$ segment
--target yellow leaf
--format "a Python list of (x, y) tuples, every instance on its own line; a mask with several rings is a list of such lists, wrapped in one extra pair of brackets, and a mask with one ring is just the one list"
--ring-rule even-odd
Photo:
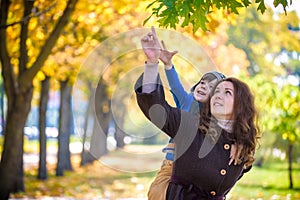
[(39, 31), (38, 31), (36, 35), (37, 39), (43, 40), (45, 37), (44, 33)]
[(36, 18), (32, 18), (30, 21), (28, 28), (30, 31), (33, 30), (34, 30), (38, 27), (37, 26), (38, 23)]
[(85, 20), (85, 16), (81, 15), (79, 17), (78, 15), (77, 21), (79, 22), (83, 22)]
[(289, 139), (288, 138), (288, 133), (284, 133), (283, 135), (282, 133), (282, 138), (285, 140)]
[(36, 76), (37, 79), (40, 80), (44, 80), (45, 78), (45, 76), (43, 72), (39, 71)]
[(290, 134), (289, 140), (292, 142), (293, 142), (297, 139), (296, 138), (294, 134)]
[(285, 110), (288, 110), (289, 108), (289, 102), (290, 101), (286, 100), (283, 102), (283, 106)]

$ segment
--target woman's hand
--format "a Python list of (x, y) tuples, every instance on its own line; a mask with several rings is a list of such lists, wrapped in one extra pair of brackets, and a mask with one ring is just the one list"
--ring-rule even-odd
[(164, 41), (161, 41), (163, 48), (160, 55), (159, 59), (164, 63), (165, 69), (169, 70), (170, 69), (171, 69), (173, 64), (172, 63), (172, 58), (177, 52), (178, 54), (178, 51), (174, 51), (172, 52), (168, 51), (168, 50), (165, 45)]
[(151, 27), (152, 32), (151, 32), (144, 36), (141, 40), (142, 47), (147, 58), (147, 63), (150, 64), (157, 64), (161, 53), (161, 48), (160, 44), (156, 35), (155, 28), (153, 27)]
[(234, 160), (234, 165), (240, 164), (241, 163), (240, 156), (240, 155), (242, 151), (243, 147), (242, 145), (238, 145), (234, 143), (234, 144), (231, 145), (230, 159), (229, 164), (230, 166)]

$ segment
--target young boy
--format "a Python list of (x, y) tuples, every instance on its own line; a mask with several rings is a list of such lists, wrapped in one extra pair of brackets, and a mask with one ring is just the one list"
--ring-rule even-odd
[[(177, 107), (185, 111), (197, 114), (200, 110), (202, 106), (209, 98), (210, 92), (219, 81), (225, 78), (223, 74), (215, 71), (209, 72), (205, 74), (201, 77), (200, 81), (193, 86), (190, 93), (187, 93), (184, 89), (181, 83), (177, 73), (172, 62), (172, 58), (178, 51), (169, 52), (166, 47), (162, 40), (163, 51), (162, 49), (160, 60), (164, 63), (165, 71), (169, 84), (172, 93)], [(164, 160), (160, 170), (157, 175), (150, 187), (148, 194), (148, 200), (165, 200), (166, 192), (172, 172), (172, 166), (174, 159), (174, 144), (172, 140), (170, 140), (169, 143), (163, 150), (166, 154), (165, 160)]]

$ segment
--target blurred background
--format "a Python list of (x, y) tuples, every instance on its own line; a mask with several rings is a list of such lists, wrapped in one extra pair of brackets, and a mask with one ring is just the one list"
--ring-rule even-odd
[[(276, 1), (257, 1), (248, 5), (246, 1), (231, 1), (236, 3), (224, 5), (220, 0), (201, 16), (201, 5), (191, 1), (174, 1), (172, 5), (169, 1), (85, 0), (53, 1), (42, 0), (8, 1), (1, 0), (0, 29), (0, 56), (1, 60), (0, 95), (0, 148), (1, 152), (0, 175), (0, 198), (22, 199), (147, 199), (147, 191), (161, 165), (164, 155), (161, 151), (168, 141), (168, 137), (151, 124), (143, 115), (137, 106), (134, 91), (134, 84), (143, 70), (144, 57), (140, 44), (140, 38), (149, 31), (151, 26), (156, 26), (158, 37), (164, 40), (169, 50), (179, 50), (173, 60), (182, 82), (187, 91), (197, 82), (203, 73), (216, 69), (229, 76), (237, 77), (248, 83), (255, 95), (256, 104), (260, 113), (259, 123), (263, 133), (252, 170), (241, 179), (226, 197), (231, 200), (267, 199), (278, 200), (300, 199), (300, 18), (300, 1), (294, 1), (290, 4), (280, 4)], [(167, 98), (170, 104), (174, 105), (163, 70), (163, 66), (160, 66), (161, 77), (164, 83)], [(200, 12), (191, 12), (199, 8)], [(180, 12), (174, 13), (177, 8)]]

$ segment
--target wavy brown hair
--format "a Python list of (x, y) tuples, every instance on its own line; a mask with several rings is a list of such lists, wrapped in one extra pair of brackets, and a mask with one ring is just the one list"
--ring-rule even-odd
[[(212, 96), (217, 85), (224, 81), (228, 81), (232, 83), (234, 88), (234, 96), (233, 119), (234, 120), (233, 127), (233, 132), (229, 134), (230, 138), (235, 143), (243, 146), (240, 156), (241, 161), (245, 163), (246, 168), (252, 165), (254, 161), (254, 155), (257, 144), (260, 137), (260, 132), (258, 124), (258, 113), (255, 107), (254, 101), (254, 97), (250, 89), (247, 84), (233, 77), (229, 77), (222, 80), (216, 85), (211, 95)], [(217, 121), (215, 117), (211, 115), (210, 106), (211, 97), (209, 100), (204, 106), (201, 110), (199, 128), (202, 131), (207, 134), (211, 134), (211, 138), (216, 138), (221, 129), (217, 125)]]

